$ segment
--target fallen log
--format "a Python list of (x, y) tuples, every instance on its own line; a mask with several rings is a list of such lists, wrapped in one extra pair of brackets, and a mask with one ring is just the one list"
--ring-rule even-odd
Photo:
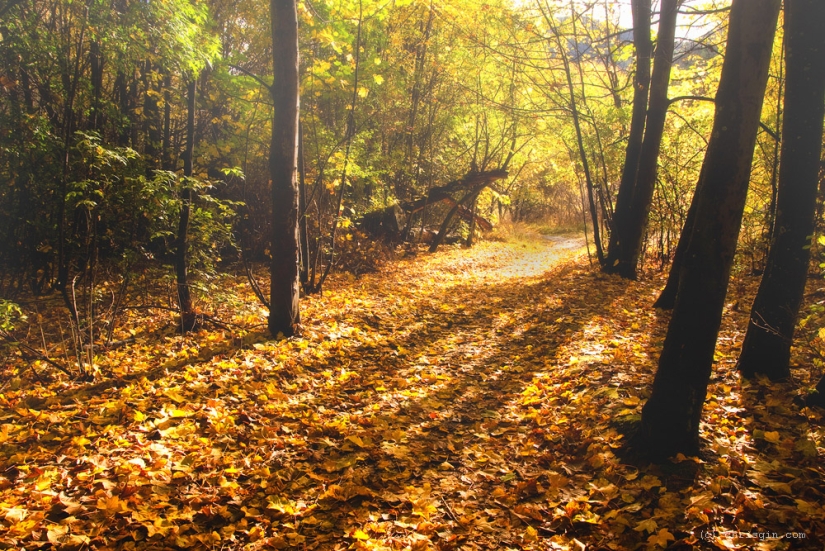
[(490, 185), (494, 181), (506, 178), (509, 175), (507, 169), (496, 169), (496, 170), (477, 172), (470, 172), (460, 179), (454, 180), (442, 186), (432, 188), (429, 192), (427, 196), (415, 200), (400, 203), (401, 208), (408, 213), (412, 214), (423, 209), (428, 205), (449, 199), (453, 199), (450, 193), (463, 190), (475, 188), (480, 184)]
[(460, 204), (451, 197), (442, 200), (452, 207), (458, 206), (456, 214), (465, 221), (470, 222), (475, 218), (475, 223), (484, 231), (491, 231), (493, 228), (493, 224), (486, 219), (478, 215), (473, 214), (472, 210)]
[[(474, 213), (464, 205), (469, 197), (476, 196), (486, 187), (490, 186), (494, 181), (506, 178), (508, 174), (507, 169), (497, 169), (492, 171), (471, 172), (442, 186), (432, 188), (426, 196), (415, 200), (402, 202), (364, 215), (357, 223), (358, 227), (376, 238), (382, 238), (392, 241), (400, 241), (406, 237), (404, 233), (412, 215), (433, 204), (446, 202), (451, 208), (447, 216), (447, 224), (456, 215), (468, 222), (473, 222), (485, 231), (491, 231), (493, 226), (490, 221)], [(466, 191), (462, 199), (457, 201), (451, 193), (459, 191)], [(445, 237), (444, 232), (438, 232), (442, 235), (435, 237), (439, 244)]]

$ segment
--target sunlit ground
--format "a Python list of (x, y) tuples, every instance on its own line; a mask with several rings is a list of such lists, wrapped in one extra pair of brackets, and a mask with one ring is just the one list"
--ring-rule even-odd
[[(355, 277), (337, 275), (323, 295), (303, 299), (303, 337), (273, 342), (263, 331), (264, 318), (242, 278), (221, 283), (237, 303), (216, 312), (249, 330), (205, 330), (187, 337), (176, 336), (167, 312), (124, 319), (121, 331), (134, 330), (136, 342), (98, 357), (99, 382), (91, 386), (67, 381), (38, 362), (35, 369), (53, 382), (39, 385), (26, 365), (12, 358), (3, 381), (0, 441), (0, 544), (10, 548), (177, 549), (612, 549), (681, 547), (822, 549), (824, 528), (821, 415), (793, 406), (791, 387), (741, 386), (733, 370), (743, 313), (729, 304), (702, 430), (705, 454), (656, 467), (622, 457), (623, 431), (637, 419), (648, 390), (668, 318), (649, 307), (661, 283), (658, 279), (629, 283), (599, 274), (589, 266), (581, 237), (526, 235), (392, 261), (378, 273)], [(783, 538), (752, 540), (747, 534), (782, 531)]]

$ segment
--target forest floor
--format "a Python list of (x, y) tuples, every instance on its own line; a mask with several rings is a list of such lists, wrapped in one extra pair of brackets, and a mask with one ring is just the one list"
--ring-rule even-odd
[[(322, 296), (303, 298), (303, 336), (273, 341), (264, 333), (264, 315), (243, 279), (227, 277), (216, 284), (231, 301), (233, 330), (207, 328), (189, 336), (177, 336), (168, 312), (131, 310), (116, 338), (133, 336), (135, 341), (97, 355), (98, 382), (76, 383), (39, 361), (32, 368), (11, 354), (0, 379), (0, 549), (537, 549), (822, 549), (825, 542), (825, 436), (821, 412), (794, 406), (793, 398), (808, 372), (798, 368), (796, 385), (743, 384), (734, 373), (735, 355), (756, 278), (739, 278), (732, 288), (702, 426), (703, 454), (654, 466), (622, 456), (623, 430), (637, 419), (650, 387), (668, 316), (649, 307), (662, 283), (660, 275), (629, 283), (600, 273), (588, 264), (581, 237), (527, 235), (481, 243), (471, 250), (457, 248), (390, 261), (379, 272), (359, 277), (335, 276)], [(29, 327), (32, 340), (50, 319), (46, 312)]]

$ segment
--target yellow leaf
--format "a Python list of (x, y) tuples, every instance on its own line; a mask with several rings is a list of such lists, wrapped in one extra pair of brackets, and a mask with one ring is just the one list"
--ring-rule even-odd
[(354, 539), (365, 541), (370, 539), (370, 536), (366, 533), (360, 529), (357, 529), (352, 535), (351, 537), (356, 538)]
[(107, 514), (112, 515), (122, 511), (127, 511), (127, 504), (121, 501), (117, 495), (105, 498), (101, 498), (97, 500), (96, 508), (103, 511)]
[(384, 78), (380, 75), (376, 74), (372, 76), (374, 77), (373, 78), (374, 82), (379, 85), (383, 83), (384, 82)]
[(363, 441), (359, 436), (355, 435), (351, 435), (345, 438), (345, 440), (347, 440), (353, 443), (359, 447), (361, 448), (365, 447), (365, 445)]
[(536, 529), (532, 526), (528, 526), (523, 536), (523, 540), (526, 542), (532, 542), (538, 540), (538, 533)]
[(648, 490), (654, 487), (658, 487), (662, 485), (661, 481), (658, 477), (651, 475), (646, 475), (640, 480), (640, 485), (643, 489)]
[(91, 443), (91, 441), (87, 438), (82, 436), (72, 437), (72, 444), (79, 447), (83, 447)]
[(655, 520), (649, 518), (638, 523), (634, 530), (640, 532), (644, 532), (651, 533), (655, 532), (658, 526)]
[(674, 535), (667, 530), (663, 528), (655, 535), (651, 535), (648, 539), (648, 543), (653, 544), (660, 546), (664, 548), (668, 546), (668, 541), (675, 541)]
[(51, 487), (52, 481), (49, 476), (44, 475), (39, 477), (35, 485), (36, 489), (39, 491), (43, 491)]
[(275, 510), (282, 513), (291, 515), (295, 514), (296, 510), (293, 503), (288, 498), (284, 498), (279, 496), (268, 496), (268, 504), (267, 508)]
[(362, 98), (364, 98), (368, 95), (369, 91), (366, 87), (359, 87), (358, 90), (358, 96)]
[(778, 444), (780, 441), (780, 436), (778, 431), (773, 431), (769, 432), (765, 432), (764, 435), (764, 439), (769, 442), (771, 443)]
[(68, 533), (69, 527), (64, 525), (55, 525), (47, 531), (47, 538), (49, 542), (56, 546), (60, 545), (62, 538)]
[(146, 416), (143, 412), (139, 411), (135, 411), (134, 414), (134, 421), (137, 422), (141, 422), (145, 420)]
[(802, 512), (808, 514), (815, 514), (818, 510), (816, 504), (800, 499), (796, 499), (797, 508)]
[(182, 403), (187, 400), (180, 394), (178, 387), (173, 387), (164, 391), (164, 395), (169, 398), (173, 401), (177, 403)]

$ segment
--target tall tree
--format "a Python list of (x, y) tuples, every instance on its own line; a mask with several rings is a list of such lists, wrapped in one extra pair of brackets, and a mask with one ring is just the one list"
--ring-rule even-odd
[(820, 0), (785, 0), (786, 75), (785, 114), (782, 132), (777, 211), (766, 269), (751, 311), (750, 319), (737, 368), (748, 378), (762, 373), (775, 380), (789, 377), (790, 349), (799, 310), (803, 297), (810, 256), (810, 237), (814, 232), (816, 199), (825, 106), (825, 18), (825, 4)]
[(641, 253), (657, 176), (659, 154), (668, 108), (668, 91), (673, 57), (676, 22), (680, 0), (662, 0), (658, 35), (650, 88), (650, 97), (643, 142), (637, 165), (637, 171), (629, 205), (616, 229), (617, 238), (611, 241), (615, 246), (606, 266), (606, 271), (617, 273), (626, 278), (635, 279), (637, 266)]
[(299, 78), (298, 29), (296, 0), (270, 0), (271, 31), (274, 81), (271, 90), (274, 109), (269, 164), (271, 195), (272, 222), (270, 252), (271, 256), (270, 275), (270, 312), (268, 320), (268, 327), (271, 334), (289, 336), (294, 334), (300, 321), (299, 304), (299, 272), (300, 250), (298, 220), (299, 197), (297, 179), (299, 97)]
[(634, 78), (634, 91), (631, 120), (622, 175), (617, 197), (613, 220), (614, 224), (610, 237), (604, 271), (615, 274), (621, 243), (620, 237), (625, 220), (628, 216), (637, 173), (644, 135), (651, 75), (651, 60), (652, 46), (650, 34), (651, 26), (651, 0), (632, 0), (633, 34), (636, 62), (636, 68)]
[[(560, 29), (553, 18), (551, 9), (548, 4), (540, 5), (542, 14), (555, 38), (557, 53), (562, 61), (569, 96), (568, 105), (572, 118), (578, 152), (584, 175), (588, 194), (588, 204), (592, 222), (594, 243), (599, 264), (604, 265), (605, 261), (599, 228), (599, 219), (594, 196), (594, 184), (590, 168), (589, 157), (585, 148), (580, 119), (580, 114), (572, 78), (572, 72), (568, 50), (565, 45)], [(571, 1), (571, 20), (575, 21), (580, 15), (575, 12), (575, 6)], [(575, 55), (581, 55), (576, 50)]]
[(181, 320), (181, 331), (186, 332), (192, 330), (196, 324), (188, 278), (187, 249), (189, 244), (188, 235), (193, 195), (192, 182), (195, 134), (196, 80), (193, 74), (187, 85), (187, 103), (186, 148), (184, 154), (184, 167), (181, 206), (175, 255), (175, 264), (176, 278)]
[(679, 290), (650, 397), (644, 407), (639, 435), (644, 446), (655, 457), (664, 457), (679, 453), (697, 453), (699, 446), (699, 424), (708, 384), (730, 273), (744, 209), (773, 41), (781, 0), (734, 0), (731, 9), (726, 53), (718, 91), (712, 136), (704, 159), (694, 227), (691, 233), (679, 279)]

